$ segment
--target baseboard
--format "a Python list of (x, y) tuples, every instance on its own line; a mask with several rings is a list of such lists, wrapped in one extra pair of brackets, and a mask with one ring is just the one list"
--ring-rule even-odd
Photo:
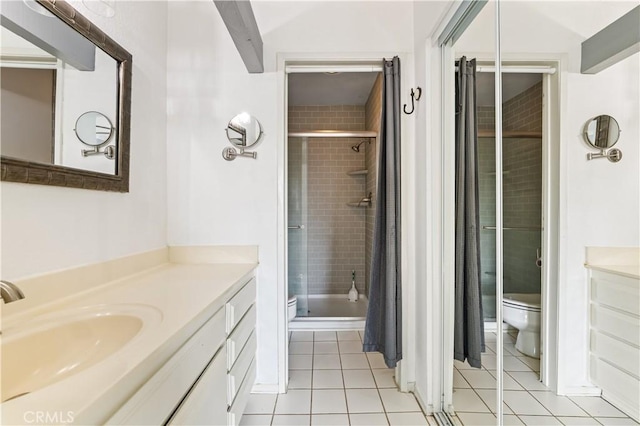
[(640, 411), (638, 406), (629, 403), (629, 402), (622, 399), (603, 390), (602, 397), (604, 399), (623, 412), (635, 420), (635, 421), (640, 422)]
[(278, 384), (254, 384), (252, 388), (251, 393), (260, 394), (278, 394), (279, 392), (279, 388)]
[(558, 387), (558, 395), (565, 396), (601, 396), (602, 391), (600, 388), (593, 386), (571, 386), (563, 388)]

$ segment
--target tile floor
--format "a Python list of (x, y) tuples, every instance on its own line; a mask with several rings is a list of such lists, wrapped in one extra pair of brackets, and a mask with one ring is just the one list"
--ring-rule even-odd
[[(240, 425), (312, 425), (361, 425), (365, 426), (388, 425), (436, 425), (434, 417), (425, 417), (412, 394), (405, 394), (397, 391), (393, 375), (395, 370), (386, 368), (380, 354), (362, 354), (362, 335), (358, 331), (326, 332), (294, 331), (290, 339), (290, 375), (289, 392), (283, 395), (263, 394), (252, 395)], [(539, 360), (524, 356), (515, 349), (515, 337), (505, 334), (504, 353), (504, 425), (639, 425), (604, 400), (597, 397), (558, 397), (539, 381)], [(495, 425), (496, 333), (486, 333), (487, 352), (483, 356), (483, 368), (476, 369), (458, 361), (454, 362), (454, 390), (453, 399), (456, 412), (455, 423), (466, 426)]]
[[(505, 333), (504, 344), (504, 425), (639, 425), (600, 397), (571, 397), (557, 396), (539, 381), (539, 360), (525, 356), (516, 350), (514, 336)], [(495, 413), (496, 409), (495, 390), (496, 386), (496, 333), (487, 333), (485, 336), (487, 351), (483, 356), (482, 369), (471, 368), (467, 363), (454, 362), (454, 388), (453, 401), (458, 421), (465, 426), (496, 425)]]
[(381, 425), (435, 425), (435, 419), (425, 417), (413, 395), (409, 393), (402, 393), (397, 390), (394, 379), (394, 369), (387, 369), (381, 354), (363, 353), (361, 332), (355, 331), (323, 332), (293, 331), (290, 340), (290, 380), (288, 393), (279, 395), (267, 394), (252, 394), (240, 425), (312, 425), (354, 425), (372, 426)]

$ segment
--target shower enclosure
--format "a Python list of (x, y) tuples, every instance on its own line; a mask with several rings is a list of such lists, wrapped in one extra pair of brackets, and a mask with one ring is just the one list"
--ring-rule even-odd
[(289, 174), (288, 185), (288, 272), (289, 294), (297, 298), (297, 317), (306, 317), (309, 311), (308, 304), (308, 205), (307, 194), (308, 190), (307, 183), (307, 138), (298, 138), (290, 137), (288, 156), (288, 170)]
[[(375, 163), (375, 138), (378, 133), (371, 131), (307, 131), (288, 133), (288, 270), (289, 296), (297, 298), (296, 318), (290, 324), (291, 328), (337, 328), (362, 327), (367, 311), (367, 237), (368, 219), (373, 219), (373, 194), (369, 170)], [(347, 294), (351, 286), (354, 273), (355, 284), (360, 296), (357, 302), (348, 301)]]
[[(542, 209), (542, 141), (540, 136), (525, 133), (505, 133), (503, 137), (503, 168), (504, 261), (503, 265), (504, 285), (503, 293), (541, 293), (541, 272), (538, 262), (542, 245), (541, 213)], [(485, 323), (495, 323), (496, 316), (495, 293), (496, 282), (495, 235), (495, 138), (491, 136), (478, 137), (479, 172), (481, 270), (481, 285)]]

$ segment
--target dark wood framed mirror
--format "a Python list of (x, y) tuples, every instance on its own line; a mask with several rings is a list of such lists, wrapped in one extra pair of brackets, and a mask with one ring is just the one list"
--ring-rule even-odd
[[(32, 104), (32, 94), (11, 92), (11, 96), (5, 96), (5, 82), (9, 85), (11, 73), (21, 78), (35, 70), (49, 69), (51, 76), (48, 92), (52, 93), (49, 110), (38, 120), (35, 115), (20, 113), (19, 105), (3, 105), (1, 176), (3, 181), (121, 192), (129, 192), (130, 136), (132, 72), (132, 55), (63, 0), (30, 0), (22, 2), (3, 2), (0, 22), (6, 44), (14, 40), (17, 47), (2, 45), (0, 57), (3, 73), (3, 99), (27, 99)], [(96, 109), (113, 127), (103, 144), (90, 150), (77, 135), (76, 123), (80, 115)], [(44, 135), (36, 136), (29, 134), (37, 123), (43, 123)], [(33, 154), (28, 144), (36, 140), (40, 154)], [(28, 90), (36, 86), (32, 80), (18, 84)], [(36, 53), (24, 56), (23, 51)]]

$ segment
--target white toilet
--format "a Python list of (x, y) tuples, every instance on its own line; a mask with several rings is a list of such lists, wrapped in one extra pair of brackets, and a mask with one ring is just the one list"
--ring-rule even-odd
[(504, 293), (503, 298), (503, 321), (519, 330), (515, 346), (517, 350), (526, 355), (535, 358), (540, 358), (540, 339), (541, 317), (541, 294)]

